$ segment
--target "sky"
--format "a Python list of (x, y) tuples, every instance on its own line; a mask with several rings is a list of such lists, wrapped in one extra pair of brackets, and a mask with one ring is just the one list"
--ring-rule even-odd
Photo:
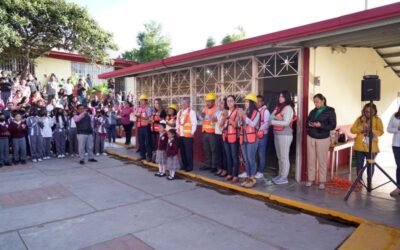
[[(280, 0), (276, 1), (268, 0), (200, 0), (196, 1), (189, 0), (69, 0), (87, 8), (90, 13), (103, 29), (113, 33), (114, 41), (118, 46), (120, 50), (111, 52), (112, 57), (116, 57), (125, 51), (137, 47), (136, 40), (137, 33), (143, 30), (143, 24), (154, 20), (162, 24), (164, 33), (171, 41), (172, 48), (171, 55), (176, 55), (205, 48), (207, 37), (212, 36), (218, 44), (225, 35), (235, 32), (235, 28), (240, 25), (244, 27), (247, 37), (252, 37), (335, 17), (364, 10), (365, 6), (365, 0)], [(389, 0), (368, 0), (368, 9), (396, 2)]]

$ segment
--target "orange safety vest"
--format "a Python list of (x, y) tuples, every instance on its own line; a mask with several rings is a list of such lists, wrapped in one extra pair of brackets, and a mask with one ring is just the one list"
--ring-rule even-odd
[[(246, 140), (248, 143), (252, 143), (256, 142), (256, 139), (257, 129), (246, 124), (244, 124), (243, 126), (242, 124), (240, 135), (240, 144), (243, 144), (244, 140), (244, 136), (246, 136)], [(256, 110), (254, 110), (251, 116), (251, 120), (254, 120), (256, 116), (258, 111)]]
[(228, 118), (228, 123), (225, 127), (223, 131), (222, 136), (224, 142), (232, 143), (236, 143), (238, 135), (238, 129), (234, 126), (230, 124), (229, 125), (229, 120), (234, 121), (235, 121), (237, 115), (237, 111), (238, 110), (234, 109)]
[(184, 118), (183, 124), (181, 121), (180, 117), (182, 112), (179, 112), (178, 119), (177, 119), (179, 123), (178, 130), (178, 135), (181, 136), (180, 129), (181, 126), (183, 126), (183, 137), (189, 138), (192, 137), (192, 126), (191, 122), (190, 113), (191, 110), (189, 109)]
[(149, 125), (148, 121), (146, 120), (141, 119), (143, 118), (147, 118), (146, 109), (147, 108), (141, 108), (140, 112), (140, 116), (137, 119), (137, 125), (138, 129), (140, 127), (144, 127)]
[[(264, 106), (259, 109), (260, 115), (260, 127), (264, 125), (264, 114), (267, 108)], [(261, 139), (263, 138), (265, 134), (263, 133), (266, 131), (262, 130), (259, 130), (257, 133), (258, 138)]]
[(204, 119), (202, 127), (202, 132), (208, 133), (211, 134), (215, 133), (215, 125), (211, 120), (214, 115), (215, 112), (217, 108), (217, 105), (214, 104), (214, 105), (211, 109), (207, 107), (206, 106), (204, 112), (207, 117), (208, 114), (209, 119)]
[[(284, 126), (278, 126), (274, 125), (273, 128), (274, 131), (282, 131), (284, 130)], [(289, 125), (290, 128), (294, 127), (293, 126), (293, 122), (297, 120), (298, 119), (297, 115), (294, 115), (292, 120)], [(285, 107), (284, 106), (278, 114), (275, 114), (276, 117), (278, 115), (281, 116), (283, 115), (281, 113), (286, 106)], [(274, 111), (278, 111), (278, 107), (276, 107)]]
[(151, 126), (151, 131), (154, 132), (159, 132), (159, 123), (161, 119), (160, 114), (160, 112), (157, 112), (153, 114), (152, 117), (153, 122)]

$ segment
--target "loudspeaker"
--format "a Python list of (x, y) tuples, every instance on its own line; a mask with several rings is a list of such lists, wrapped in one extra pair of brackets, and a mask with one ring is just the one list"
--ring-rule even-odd
[(362, 84), (361, 97), (361, 101), (380, 101), (380, 81), (379, 76), (375, 75), (367, 75), (363, 77)]

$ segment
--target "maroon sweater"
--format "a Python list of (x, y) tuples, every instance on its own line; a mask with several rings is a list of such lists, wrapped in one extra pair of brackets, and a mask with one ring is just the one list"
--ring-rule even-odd
[(160, 134), (157, 150), (165, 151), (167, 149), (168, 139), (167, 133), (163, 133), (165, 134)]
[(168, 142), (166, 153), (167, 157), (172, 157), (178, 155), (178, 143), (176, 138), (175, 138), (170, 142)]
[[(13, 139), (17, 139), (24, 138), (27, 130), (27, 127), (25, 123), (23, 122), (19, 123), (21, 124), (14, 123), (16, 122), (11, 122), (11, 124), (9, 126), (9, 131)], [(22, 125), (26, 126), (23, 129)]]
[(4, 125), (0, 124), (0, 138), (8, 138), (9, 134), (10, 136), (9, 132), (8, 125), (6, 122)]

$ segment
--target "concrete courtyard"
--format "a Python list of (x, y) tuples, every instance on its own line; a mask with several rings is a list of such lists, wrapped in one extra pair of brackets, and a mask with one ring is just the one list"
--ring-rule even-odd
[(101, 156), (98, 163), (79, 165), (77, 158), (54, 159), (40, 163), (0, 168), (0, 249), (8, 250), (19, 249), (207, 249), (336, 249), (356, 228), (316, 217), (293, 210), (265, 203), (226, 191), (212, 189), (202, 184), (183, 179), (172, 181), (157, 177), (148, 169), (106, 156)]

